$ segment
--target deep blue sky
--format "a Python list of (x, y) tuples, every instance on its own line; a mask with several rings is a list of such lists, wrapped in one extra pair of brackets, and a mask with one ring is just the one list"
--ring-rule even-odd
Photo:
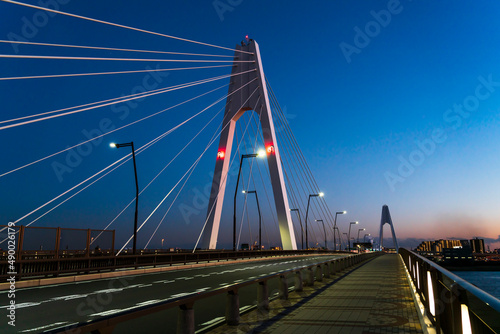
[[(167, 1), (120, 1), (73, 1), (58, 1), (59, 9), (68, 12), (231, 48), (247, 34), (259, 43), (265, 72), (281, 104), (287, 111), (289, 123), (332, 210), (349, 210), (349, 215), (339, 218), (340, 229), (347, 231), (347, 221), (357, 220), (373, 235), (377, 235), (382, 204), (389, 205), (398, 236), (402, 239), (472, 238), (476, 236), (498, 241), (491, 246), (498, 247), (500, 207), (498, 203), (500, 185), (498, 148), (500, 128), (499, 2), (493, 1), (474, 2), (464, 1), (358, 1), (306, 3), (302, 1), (288, 1), (285, 5), (266, 1)], [(15, 220), (126, 154), (128, 149), (110, 150), (107, 143), (134, 140), (138, 148), (222, 96), (227, 89), (223, 88), (183, 108), (106, 137), (70, 172), (58, 178), (53, 169), (54, 162), (65, 164), (64, 154), (0, 179), (1, 224)], [(144, 100), (134, 108), (106, 107), (31, 125), (0, 131), (3, 153), (0, 174), (84, 140), (84, 131), (98, 129), (101, 119), (109, 119), (112, 125), (118, 127), (227, 83), (227, 79), (201, 88), (192, 88)], [(233, 52), (163, 38), (57, 15), (48, 19), (36, 10), (1, 2), (0, 11), (4, 14), (0, 24), (2, 39), (22, 37), (31, 42), (55, 43), (229, 55)], [(146, 74), (120, 76), (0, 81), (3, 100), (2, 120), (83, 104), (129, 94), (143, 83)], [(103, 228), (133, 197), (132, 167), (129, 163), (32, 225), (82, 228)], [(1, 59), (2, 76), (130, 70), (169, 65), (160, 63)], [(137, 158), (141, 187), (146, 184), (223, 105), (219, 105)], [(220, 116), (182, 157), (173, 163), (158, 182), (141, 199), (140, 221), (145, 218), (197, 157), (220, 121)], [(165, 238), (169, 246), (194, 244), (203, 224), (205, 208), (187, 224), (181, 217), (176, 203), (153, 243)], [(1, 54), (22, 54), (154, 58), (163, 56), (86, 50), (75, 50), (2, 44)], [(209, 180), (216, 148), (212, 147), (197, 169), (177, 202), (192, 205), (194, 196)], [(229, 68), (175, 72), (158, 79), (158, 88), (229, 73)], [(115, 224), (119, 246), (128, 237), (133, 211), (131, 207)], [(169, 203), (152, 218), (140, 241), (145, 242), (167, 208)], [(230, 226), (226, 223), (221, 234), (226, 238)], [(216, 7), (222, 4), (228, 10), (218, 13)]]

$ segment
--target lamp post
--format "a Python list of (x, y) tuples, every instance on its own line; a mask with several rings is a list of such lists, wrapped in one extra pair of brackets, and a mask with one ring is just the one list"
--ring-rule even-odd
[(259, 218), (259, 252), (262, 248), (261, 241), (261, 214), (258, 197), (256, 190), (251, 191), (247, 191), (243, 190), (242, 192), (245, 194), (249, 194), (251, 193), (255, 194), (256, 199), (257, 203), (257, 206)]
[(299, 222), (301, 229), (301, 249), (304, 249), (304, 240), (303, 238), (304, 230), (302, 226), (301, 218), (300, 213), (298, 208), (296, 209), (290, 209), (290, 211), (296, 211), (299, 218)]
[(349, 228), (348, 239), (348, 248), (349, 252), (351, 248), (350, 236), (351, 226), (354, 224), (358, 224), (359, 222), (357, 221), (355, 222), (350, 222)]
[(359, 243), (359, 234), (361, 231), (365, 231), (365, 228), (360, 229), (358, 230), (357, 243)]
[(366, 241), (366, 237), (372, 235), (370, 234), (365, 234), (364, 237), (363, 241), (365, 242)]
[(133, 140), (132, 142), (119, 144), (113, 143), (110, 144), (110, 147), (116, 148), (125, 147), (131, 147), (132, 151), (135, 178), (136, 188), (136, 193), (135, 214), (134, 223), (133, 244), (133, 255), (137, 254), (136, 253), (137, 230), (138, 208), (139, 190), (136, 163), (134, 145)]
[(340, 213), (340, 211), (335, 213), (334, 224), (334, 251), (336, 251), (336, 238), (335, 233), (336, 223), (337, 215), (340, 214), (345, 214), (348, 212), (346, 211), (341, 211)]
[(335, 226), (334, 226), (333, 230), (334, 234), (335, 237), (335, 231), (337, 231), (339, 238), (340, 245), (340, 249), (338, 250), (342, 250), (342, 241), (341, 236), (339, 230), (339, 228)]
[(306, 249), (308, 249), (308, 213), (310, 201), (311, 197), (323, 197), (324, 195), (324, 193), (320, 192), (321, 193), (314, 194), (310, 194), (308, 198), (308, 202), (306, 210), (305, 230), (306, 238)]
[(237, 180), (234, 197), (233, 216), (233, 251), (236, 251), (236, 200), (238, 188), (242, 165), (243, 159), (248, 158), (261, 157), (265, 156), (265, 151), (260, 149), (258, 153), (248, 154), (244, 154), (241, 156), (238, 175)]
[(318, 222), (322, 222), (324, 231), (325, 245), (325, 250), (327, 250), (327, 244), (326, 231), (324, 223), (325, 222), (321, 219), (317, 219), (314, 221)]

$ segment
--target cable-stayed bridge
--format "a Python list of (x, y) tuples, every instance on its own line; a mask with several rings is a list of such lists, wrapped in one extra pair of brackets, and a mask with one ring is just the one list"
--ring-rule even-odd
[[(0, 41), (4, 70), (0, 81), (7, 100), (0, 124), (0, 135), (6, 144), (0, 177), (2, 184), (2, 243), (6, 281), (2, 304), (9, 318), (0, 328), (7, 332), (77, 331), (104, 332), (141, 332), (147, 322), (149, 331), (195, 332), (194, 306), (204, 315), (198, 316), (196, 326), (207, 326), (222, 319), (232, 326), (240, 323), (240, 314), (249, 309), (268, 310), (272, 297), (288, 300), (288, 293), (325, 281), (332, 284), (377, 259), (378, 253), (357, 254), (326, 251), (351, 248), (351, 239), (359, 241), (360, 230), (350, 233), (351, 224), (337, 222), (337, 215), (346, 213), (330, 210), (327, 204), (328, 189), (321, 189), (290, 127), (293, 118), (278, 101), (279, 83), (272, 89), (273, 78), (265, 77), (265, 53), (252, 38), (244, 38), (235, 48), (227, 47), (25, 3), (3, 0), (5, 6), (21, 6), (41, 17), (58, 15), (85, 28), (68, 38), (31, 39), (14, 37)], [(426, 260), (405, 252), (405, 272), (395, 264), (386, 264), (389, 272), (407, 274), (416, 293), (424, 298), (423, 307), (431, 311), (430, 322), (439, 328), (446, 317), (460, 318), (453, 312), (437, 316), (430, 295), (446, 289), (463, 297), (465, 293), (438, 284), (446, 273), (436, 272)], [(88, 31), (123, 31), (123, 39), (94, 44), (84, 33)], [(174, 308), (175, 315), (159, 316), (131, 324), (127, 321)], [(24, 288), (16, 292), (15, 283), (22, 270), (30, 278), (17, 283)], [(163, 248), (185, 248), (192, 252), (168, 254)], [(481, 315), (469, 321), (477, 323), (488, 317)], [(54, 235), (47, 231), (47, 227), (58, 227)], [(283, 248), (283, 252), (270, 252), (270, 248)]]
[[(307, 204), (308, 195), (322, 192), (291, 130), (286, 115), (264, 74), (262, 63), (255, 68), (256, 59), (238, 60), (238, 55), (255, 55), (255, 51), (242, 51), (66, 13), (69, 19), (121, 29), (125, 31), (195, 46), (200, 52), (169, 51), (14, 40), (1, 42), (7, 51), (14, 44), (21, 53), (7, 52), (1, 56), (10, 67), (1, 81), (16, 100), (0, 124), (0, 130), (10, 142), (6, 162), (0, 176), (3, 181), (16, 186), (16, 193), (24, 186), (24, 192), (37, 193), (36, 198), (23, 199), (23, 207), (8, 212), (3, 223), (13, 222), (17, 225), (109, 229), (115, 229), (119, 251), (131, 247), (133, 227), (130, 222), (135, 200), (134, 190), (124, 190), (135, 186), (132, 165), (132, 153), (124, 149), (111, 149), (108, 144), (114, 142), (134, 142), (139, 193), (137, 234), (139, 248), (158, 247), (165, 238), (169, 247), (177, 247), (181, 239), (184, 247), (216, 248), (217, 236), (211, 242), (195, 242), (215, 232), (212, 215), (225, 218), (220, 239), (230, 241), (231, 204), (225, 197), (231, 197), (238, 181), (240, 190), (255, 190), (260, 196), (263, 217), (262, 234), (264, 245), (296, 250), (297, 238), (305, 232), (299, 225), (304, 221), (312, 246), (319, 245), (323, 239), (321, 227), (315, 220), (320, 219), (327, 223), (329, 236), (333, 236), (333, 214), (322, 197)], [(257, 219), (254, 199), (238, 192), (235, 202), (240, 205), (236, 213), (237, 244), (257, 242)], [(221, 133), (226, 137), (229, 130), (234, 140), (233, 151), (222, 160), (216, 146)], [(263, 159), (241, 160), (241, 181), (234, 176), (242, 156), (256, 153), (261, 149), (274, 150)], [(213, 162), (225, 161), (224, 169), (214, 173), (228, 190), (226, 194), (210, 176)], [(140, 85), (122, 88), (119, 94), (113, 95), (116, 86), (129, 81), (128, 76), (140, 77)], [(234, 127), (228, 127), (224, 115), (238, 113)], [(262, 125), (262, 106), (268, 108), (265, 129)], [(24, 94), (30, 94), (29, 109), (23, 104)], [(96, 235), (91, 244), (98, 245), (99, 239)], [(209, 182), (214, 184), (214, 191), (210, 191)], [(247, 79), (258, 71), (258, 77)], [(299, 209), (292, 215), (289, 209)], [(329, 248), (341, 248), (339, 243)], [(229, 88), (238, 83), (240, 88)], [(186, 237), (185, 228), (192, 237)]]

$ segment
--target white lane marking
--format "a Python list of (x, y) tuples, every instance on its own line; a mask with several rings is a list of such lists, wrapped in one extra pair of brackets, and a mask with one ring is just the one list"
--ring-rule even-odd
[(104, 316), (120, 312), (122, 310), (120, 309), (114, 309), (110, 310), (102, 312), (89, 315), (89, 317), (102, 316)]
[(132, 285), (122, 288), (125, 289), (129, 289), (139, 287), (143, 285), (141, 284), (134, 284), (136, 285)]
[(93, 314), (89, 315), (89, 317), (103, 316), (110, 315), (117, 313), (126, 311), (131, 310), (135, 308), (136, 308), (135, 304), (134, 306), (122, 309), (114, 309)]
[(71, 295), (56, 297), (50, 299), (49, 301), (52, 301), (65, 300), (65, 301), (74, 299), (83, 298), (84, 298), (88, 296), (87, 294), (83, 295)]
[(59, 322), (55, 323), (43, 326), (38, 327), (25, 330), (21, 331), (22, 333), (29, 332), (39, 331), (45, 329), (56, 326), (59, 326), (67, 323), (69, 322)]
[(209, 289), (210, 289), (210, 287), (206, 287), (204, 288), (200, 288), (195, 291), (195, 293), (197, 293), (205, 291)]
[(172, 283), (176, 281), (174, 280), (162, 280), (160, 281), (156, 281), (152, 283)]
[(104, 294), (108, 293), (119, 292), (123, 290), (123, 288), (117, 288), (119, 289), (113, 288), (110, 289), (100, 290), (93, 292), (95, 294)]
[(25, 303), (15, 304), (15, 308), (18, 309), (27, 307), (36, 306), (40, 305), (42, 303), (40, 302), (27, 302)]
[(159, 299), (155, 300), (151, 300), (135, 304), (137, 305), (135, 306), (141, 306), (157, 303), (161, 301), (162, 300), (158, 300)]
[(223, 317), (217, 317), (200, 325), (201, 326), (207, 326), (218, 322), (222, 320), (223, 319), (225, 318)]
[(220, 283), (219, 285), (221, 286), (229, 284), (227, 283)]
[(152, 286), (152, 284), (145, 284), (140, 286), (137, 288), (142, 288)]
[(183, 293), (178, 294), (174, 295), (171, 295), (170, 298), (177, 298), (185, 296), (190, 294), (189, 292), (185, 292)]

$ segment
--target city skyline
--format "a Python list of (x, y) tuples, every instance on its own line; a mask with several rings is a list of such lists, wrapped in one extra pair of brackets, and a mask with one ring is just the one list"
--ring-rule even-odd
[[(498, 142), (500, 135), (500, 69), (498, 65), (500, 30), (496, 22), (500, 4), (490, 0), (480, 5), (463, 1), (438, 3), (404, 1), (307, 4), (293, 0), (285, 6), (261, 1), (214, 1), (201, 4), (189, 1), (158, 4), (151, 1), (124, 1), (117, 11), (113, 1), (101, 1), (98, 6), (79, 1), (52, 1), (52, 7), (68, 12), (216, 45), (232, 48), (248, 35), (259, 43), (266, 75), (284, 111), (285, 115), (332, 212), (347, 209), (347, 215), (339, 217), (337, 223), (344, 233), (350, 221), (356, 221), (377, 239), (382, 205), (389, 206), (400, 246), (416, 247), (421, 240), (482, 238), (492, 248), (500, 248), (500, 209), (497, 203), (500, 192)], [(186, 115), (202, 109), (227, 92), (226, 86), (178, 112), (139, 127), (127, 128), (70, 155), (66, 153), (0, 178), (2, 224), (18, 219), (128, 153), (125, 149), (111, 150), (107, 144), (134, 141), (138, 148), (184, 119)], [(0, 131), (0, 139), (5, 145), (0, 174), (80, 142), (110, 129), (118, 127), (207, 91), (203, 89), (152, 98), (53, 120)], [(155, 72), (100, 78), (67, 78), (0, 81), (0, 88), (7, 98), (0, 121), (130, 94), (146, 87), (165, 87), (202, 78), (191, 72)], [(0, 1), (0, 6), (6, 17), (0, 24), (3, 40), (11, 40), (183, 52), (222, 54), (232, 59), (233, 52), (118, 29), (59, 15), (43, 15), (37, 10)], [(112, 175), (40, 219), (33, 226), (54, 226), (103, 229), (133, 197), (132, 164), (127, 164)], [(200, 164), (178, 199), (193, 210), (187, 221), (177, 203), (152, 243), (162, 240), (193, 246), (202, 228), (206, 212), (203, 195), (215, 162), (216, 149), (214, 145)], [(127, 64), (26, 59), (2, 59), (3, 77), (63, 73), (154, 69), (165, 64), (155, 62)], [(163, 157), (175, 155), (218, 111), (222, 103), (159, 148), (138, 156), (139, 181), (142, 188), (168, 161)], [(143, 222), (165, 194), (189, 166), (175, 161), (169, 172), (141, 198), (139, 217)], [(1, 54), (34, 54), (76, 56), (117, 56), (111, 52), (60, 50), (54, 48), (1, 43)], [(128, 210), (112, 227), (118, 230), (117, 239), (127, 240), (134, 211)], [(183, 160), (192, 163), (210, 138), (209, 134), (195, 141), (197, 148), (186, 152)], [(152, 218), (156, 224), (146, 226), (141, 238), (147, 239), (169, 206)], [(230, 73), (230, 67), (203, 70), (206, 77)], [(322, 232), (314, 223), (314, 219), (328, 219), (318, 216), (309, 218), (321, 245)], [(222, 227), (222, 238), (229, 237), (229, 223)], [(228, 83), (227, 79), (207, 86), (214, 89)], [(220, 115), (209, 128), (210, 133), (221, 123)], [(278, 234), (270, 227), (271, 240)], [(384, 238), (384, 244), (392, 245), (390, 238)], [(37, 6), (38, 1), (23, 1)], [(229, 239), (221, 245), (228, 248)]]

